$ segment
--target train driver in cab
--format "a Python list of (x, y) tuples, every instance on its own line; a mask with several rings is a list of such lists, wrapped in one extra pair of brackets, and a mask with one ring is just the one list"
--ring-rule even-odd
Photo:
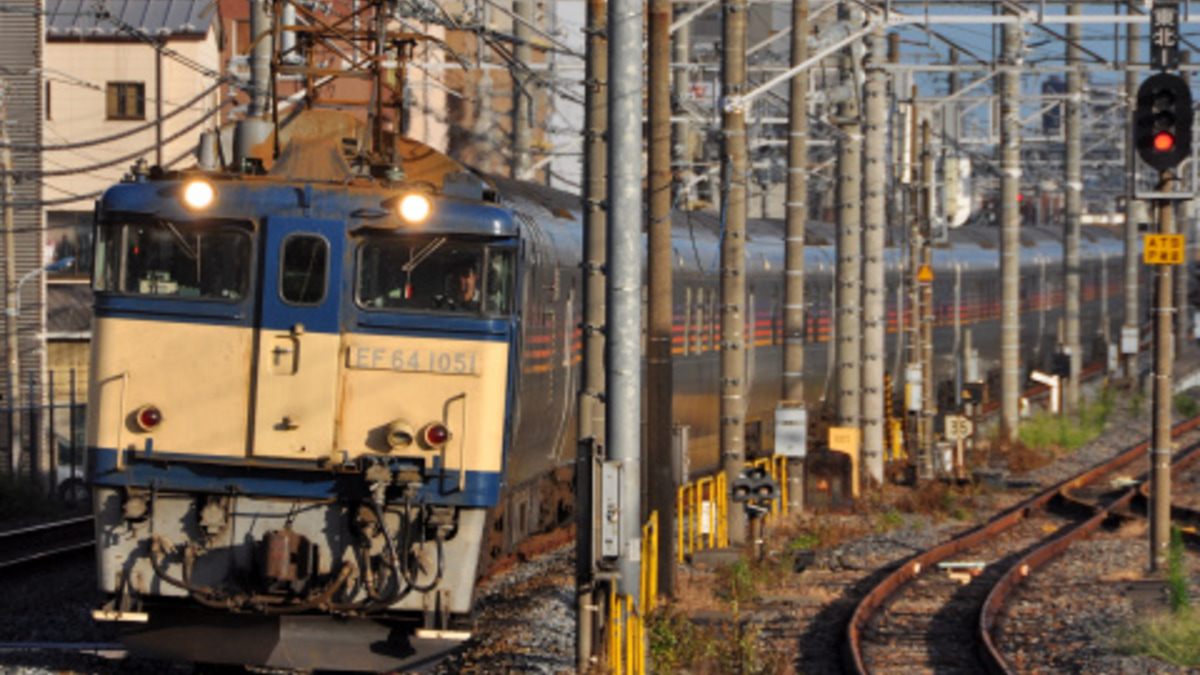
[(460, 265), (456, 273), (457, 291), (456, 306), (461, 309), (469, 311), (478, 311), (480, 307), (481, 291), (479, 287), (479, 275), (473, 260)]

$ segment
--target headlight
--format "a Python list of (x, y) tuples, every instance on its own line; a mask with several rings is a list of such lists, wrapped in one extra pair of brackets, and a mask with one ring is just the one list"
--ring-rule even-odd
[(397, 420), (392, 422), (387, 426), (386, 433), (386, 439), (389, 446), (393, 449), (402, 449), (411, 446), (414, 440), (414, 433), (412, 427), (406, 422), (402, 420)]
[(189, 208), (193, 210), (202, 210), (211, 206), (215, 198), (215, 190), (211, 183), (203, 180), (195, 180), (186, 184), (184, 188), (183, 197), (184, 204)]
[(415, 193), (411, 193), (401, 198), (397, 204), (397, 212), (404, 221), (411, 224), (419, 224), (424, 222), (429, 216), (432, 210), (432, 203), (429, 197), (423, 194)]

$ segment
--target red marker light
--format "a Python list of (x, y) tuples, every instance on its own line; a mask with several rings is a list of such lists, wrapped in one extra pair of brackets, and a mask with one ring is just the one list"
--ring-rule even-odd
[(442, 424), (438, 423), (432, 423), (426, 426), (424, 434), (426, 444), (432, 447), (440, 446), (444, 444), (449, 440), (450, 434), (449, 430)]
[(1153, 140), (1153, 145), (1155, 150), (1162, 152), (1170, 151), (1175, 146), (1175, 139), (1172, 134), (1165, 132), (1161, 132), (1156, 134)]
[(152, 405), (146, 405), (136, 411), (136, 425), (143, 431), (150, 431), (160, 425), (162, 421), (162, 413), (158, 408)]

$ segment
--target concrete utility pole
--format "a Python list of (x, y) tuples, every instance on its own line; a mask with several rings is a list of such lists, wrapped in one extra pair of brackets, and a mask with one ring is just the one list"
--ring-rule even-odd
[(918, 278), (919, 298), (919, 320), (921, 339), (920, 359), (922, 372), (921, 433), (919, 452), (922, 473), (927, 476), (935, 476), (934, 431), (933, 421), (936, 414), (936, 392), (933, 367), (934, 356), (933, 341), (934, 315), (933, 304), (932, 249), (932, 226), (935, 213), (934, 192), (936, 182), (931, 122), (927, 119), (922, 121), (921, 136), (921, 162), (920, 177), (921, 183), (919, 236), (920, 268), (928, 273)]
[(607, 254), (607, 397), (606, 434), (610, 461), (619, 465), (619, 523), (618, 592), (637, 603), (640, 597), (641, 497), (642, 289), (643, 285), (642, 182), (643, 13), (641, 3), (631, 0), (610, 0), (608, 7), (609, 42), (608, 111), (609, 236)]
[[(721, 244), (720, 315), (721, 352), (720, 371), (720, 442), (722, 469), (731, 487), (745, 467), (745, 416), (746, 406), (745, 315), (743, 307), (746, 299), (745, 264), (746, 202), (748, 170), (745, 111), (740, 105), (724, 109), (722, 116), (723, 148), (722, 161), (725, 231)], [(747, 0), (722, 0), (723, 15), (722, 68), (722, 100), (740, 96), (744, 91), (747, 17)], [(728, 521), (729, 545), (739, 547), (746, 543), (747, 516), (742, 508), (729, 508)]]
[(3, 172), (3, 213), (5, 268), (5, 326), (7, 370), (6, 401), (9, 411), (8, 422), (11, 477), (19, 476), (21, 438), (19, 426), (19, 414), (14, 414), (19, 396), (20, 383), (18, 321), (18, 282), (17, 278), (13, 206), (14, 194), (12, 173), (13, 167), (8, 129), (7, 105), (9, 83), (0, 78), (0, 168)]
[[(836, 122), (841, 134), (837, 144), (837, 216), (835, 309), (836, 313), (836, 424), (840, 427), (858, 428), (860, 424), (861, 404), (861, 284), (862, 226), (861, 217), (862, 133), (857, 96), (840, 103)], [(843, 82), (854, 80), (853, 48), (847, 47), (840, 59), (840, 77)]]
[[(807, 110), (808, 86), (808, 70), (802, 70), (791, 79), (789, 105), (788, 168), (785, 247), (785, 283), (783, 399), (804, 403), (805, 293), (804, 287), (806, 222), (807, 218), (808, 127)], [(792, 64), (801, 63), (808, 59), (809, 0), (793, 0), (791, 59)]]
[(587, 0), (586, 91), (585, 121), (583, 295), (583, 366), (577, 418), (579, 446), (576, 475), (578, 508), (576, 567), (577, 591), (577, 673), (585, 673), (591, 666), (597, 622), (595, 577), (597, 512), (594, 485), (597, 462), (604, 457), (605, 317), (605, 266), (607, 241), (606, 222), (603, 206), (606, 195), (605, 131), (607, 127), (607, 52), (605, 0)]
[[(681, 109), (675, 119), (672, 130), (672, 158), (678, 176), (689, 176), (692, 169), (693, 159), (689, 121)], [(679, 64), (689, 64), (691, 60), (691, 22), (686, 22), (678, 28), (673, 37), (673, 62)], [(687, 68), (675, 70), (672, 84), (675, 104), (681, 107), (690, 96), (690, 74)], [(685, 208), (689, 209), (690, 194), (674, 194), (672, 198)], [(676, 182), (674, 190), (687, 190), (684, 179)], [(678, 14), (684, 14), (689, 11), (690, 5), (678, 5)]]
[[(1127, 26), (1127, 59), (1124, 92), (1126, 107), (1126, 207), (1124, 269), (1124, 319), (1121, 334), (1121, 350), (1125, 377), (1131, 379), (1137, 377), (1137, 357), (1139, 337), (1138, 308), (1138, 277), (1139, 273), (1138, 246), (1138, 226), (1144, 217), (1145, 203), (1135, 198), (1135, 187), (1133, 178), (1136, 174), (1138, 159), (1133, 134), (1137, 92), (1139, 85), (1139, 74), (1131, 67), (1141, 60), (1141, 25), (1130, 22)], [(1128, 15), (1139, 15), (1140, 0), (1129, 0), (1127, 10)]]
[[(1081, 200), (1083, 185), (1081, 168), (1082, 156), (1081, 130), (1082, 124), (1082, 74), (1079, 68), (1081, 62), (1082, 24), (1072, 23), (1067, 26), (1067, 92), (1065, 121), (1066, 151), (1065, 201), (1066, 215), (1064, 244), (1065, 312), (1065, 339), (1064, 350), (1069, 357), (1070, 371), (1063, 392), (1063, 412), (1070, 415), (1078, 413), (1080, 402), (1080, 389), (1079, 382), (1082, 366), (1082, 353), (1080, 335), (1081, 289), (1080, 251), (1081, 241)], [(1082, 16), (1082, 2), (1074, 0), (1067, 7), (1070, 16)]]
[(880, 486), (884, 478), (885, 369), (886, 305), (885, 271), (886, 219), (886, 152), (887, 76), (883, 68), (886, 46), (886, 32), (881, 26), (869, 39), (865, 91), (866, 136), (864, 141), (865, 185), (862, 273), (863, 342), (862, 347), (862, 452), (865, 478)]
[[(924, 376), (924, 370), (921, 366), (923, 353), (922, 342), (921, 264), (923, 247), (925, 195), (924, 182), (916, 181), (915, 149), (918, 142), (917, 125), (918, 113), (916, 103), (919, 88), (913, 84), (911, 91), (911, 102), (903, 136), (899, 145), (903, 154), (902, 180), (908, 184), (908, 204), (904, 212), (907, 219), (907, 278), (906, 291), (908, 321), (904, 328), (907, 344), (906, 357), (906, 416), (907, 424), (906, 439), (913, 441), (909, 445), (909, 466), (914, 478), (929, 477), (929, 470), (924, 461), (928, 454), (925, 445), (925, 433), (926, 421), (923, 414), (923, 391), (926, 386), (921, 380)], [(919, 383), (920, 387), (912, 388), (913, 383)], [(902, 320), (906, 312), (900, 311)]]
[[(805, 321), (805, 250), (808, 180), (808, 70), (802, 70), (791, 79), (789, 97), (789, 129), (787, 155), (788, 169), (785, 223), (784, 355), (782, 400), (805, 406), (804, 377)], [(798, 64), (808, 60), (809, 0), (793, 0), (791, 52), (791, 63)], [(804, 468), (802, 459), (797, 458), (788, 464), (789, 486), (789, 508), (800, 509), (804, 503)]]
[[(1191, 319), (1188, 300), (1190, 275), (1188, 267), (1193, 259), (1192, 249), (1195, 239), (1193, 216), (1194, 210), (1194, 200), (1181, 200), (1176, 203), (1176, 231), (1184, 236), (1185, 265), (1174, 273), (1175, 287), (1174, 293), (1176, 310), (1175, 321), (1174, 357), (1177, 361), (1193, 351), (1193, 342), (1191, 338)], [(1191, 51), (1182, 51), (1179, 56), (1182, 68), (1188, 66), (1191, 60)], [(1190, 84), (1192, 79), (1189, 72), (1181, 68), (1180, 75)]]
[(1003, 25), (1003, 48), (1001, 60), (1001, 96), (1000, 101), (1001, 127), (1001, 256), (1001, 416), (1002, 434), (1009, 440), (1016, 440), (1019, 421), (1019, 400), (1021, 392), (1020, 325), (1020, 205), (1018, 201), (1022, 170), (1020, 164), (1020, 70), (1022, 61), (1020, 51), (1023, 40), (1023, 27), (1020, 23)]
[[(1173, 360), (1172, 351), (1172, 323), (1174, 311), (1172, 296), (1172, 279), (1173, 265), (1159, 264), (1156, 268), (1156, 288), (1154, 332), (1154, 425), (1152, 433), (1151, 479), (1150, 572), (1166, 570), (1170, 535), (1170, 507), (1171, 483), (1170, 466), (1173, 443), (1171, 433), (1172, 379)], [(1158, 233), (1164, 235), (1175, 234), (1174, 207), (1170, 201), (1163, 200), (1158, 202)], [(1174, 178), (1170, 171), (1162, 172), (1163, 190), (1168, 189)]]
[(529, 179), (528, 173), (531, 162), (533, 98), (533, 80), (528, 69), (532, 66), (532, 53), (531, 42), (533, 35), (531, 26), (534, 19), (534, 4), (532, 0), (514, 0), (513, 11), (516, 17), (514, 21), (514, 35), (516, 39), (513, 48), (514, 61), (520, 65), (513, 71), (512, 91), (514, 152), (512, 174), (514, 178), (522, 180)]
[[(676, 490), (672, 473), (673, 427), (672, 393), (673, 255), (671, 236), (672, 174), (671, 169), (671, 103), (670, 99), (671, 39), (669, 30), (672, 17), (671, 0), (651, 0), (649, 10), (649, 81), (648, 85), (649, 125), (649, 203), (647, 228), (649, 243), (649, 352), (647, 356), (647, 416), (648, 499), (650, 511), (657, 512), (660, 533), (675, 532), (675, 512)], [(658, 588), (664, 595), (673, 596), (673, 587), (675, 556), (675, 536), (660, 536), (658, 550)]]

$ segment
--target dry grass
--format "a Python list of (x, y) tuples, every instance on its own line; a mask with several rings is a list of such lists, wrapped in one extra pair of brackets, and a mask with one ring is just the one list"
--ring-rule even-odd
[(981, 498), (984, 494), (983, 488), (974, 486), (957, 487), (940, 481), (928, 481), (900, 496), (896, 501), (895, 508), (903, 513), (933, 516), (937, 521), (947, 517), (959, 521), (973, 519), (981, 506)]
[(1030, 472), (1048, 465), (1062, 452), (1062, 448), (1058, 446), (1051, 446), (1032, 448), (1019, 441), (997, 440), (990, 454), (998, 458), (1010, 472), (1019, 474)]

